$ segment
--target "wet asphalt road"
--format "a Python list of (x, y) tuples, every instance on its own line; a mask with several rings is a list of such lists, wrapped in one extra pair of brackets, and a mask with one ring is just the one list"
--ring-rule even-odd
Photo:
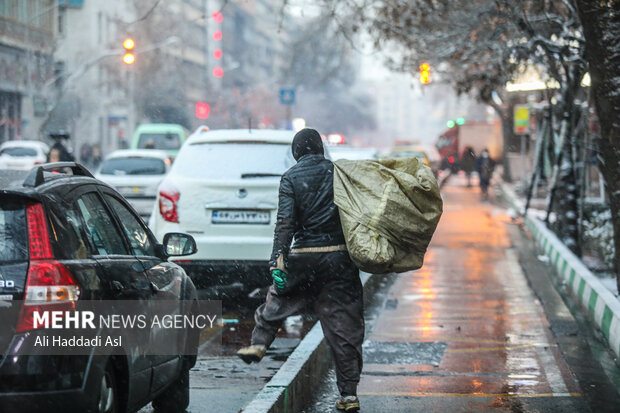
[[(611, 384), (603, 369), (611, 376), (618, 374), (618, 368), (610, 360), (604, 369), (598, 364), (600, 360), (593, 356), (586, 339), (560, 298), (550, 299), (553, 287), (541, 286), (541, 266), (520, 264), (522, 257), (536, 262), (536, 253), (525, 250), (523, 239), (515, 244), (510, 236), (518, 232), (503, 208), (491, 202), (480, 202), (477, 188), (465, 188), (464, 181), (456, 176), (443, 188), (444, 214), (427, 254), (424, 267), (417, 271), (398, 276), (377, 319), (370, 323), (364, 346), (364, 368), (358, 391), (363, 412), (551, 412), (619, 412), (618, 384)], [(337, 397), (333, 371), (324, 381), (306, 413), (337, 412), (333, 405)], [(538, 277), (533, 290), (527, 282), (533, 276)], [(551, 308), (543, 308), (540, 300), (546, 302)], [(525, 275), (524, 268), (535, 273)]]

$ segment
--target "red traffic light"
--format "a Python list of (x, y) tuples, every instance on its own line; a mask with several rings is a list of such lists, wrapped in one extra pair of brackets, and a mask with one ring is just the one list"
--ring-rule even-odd
[(223, 16), (221, 12), (219, 11), (217, 11), (212, 14), (212, 18), (215, 22), (220, 23), (223, 21)]
[(217, 60), (221, 59), (223, 55), (223, 53), (221, 49), (215, 49), (213, 53), (213, 57)]
[(213, 70), (213, 76), (217, 78), (222, 78), (224, 74), (222, 67), (218, 66), (216, 66)]
[(213, 39), (217, 41), (222, 40), (223, 36), (221, 31), (220, 30), (216, 30), (213, 35)]
[(210, 106), (208, 103), (202, 102), (197, 102), (196, 105), (196, 118), (201, 119), (206, 119), (209, 117), (210, 111)]

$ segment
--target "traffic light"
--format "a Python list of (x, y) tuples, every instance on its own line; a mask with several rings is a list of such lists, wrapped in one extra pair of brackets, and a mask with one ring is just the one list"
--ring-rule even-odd
[(135, 48), (135, 43), (133, 39), (131, 38), (126, 38), (123, 42), (123, 47), (125, 51), (123, 58), (123, 62), (128, 65), (134, 64), (135, 60), (135, 56), (133, 52), (134, 46)]
[(456, 119), (456, 123), (457, 125), (461, 125), (465, 124), (465, 118), (461, 117), (460, 117)]
[(208, 103), (202, 102), (197, 102), (196, 105), (196, 118), (201, 119), (206, 119), (209, 117), (210, 111), (210, 106)]
[(420, 69), (420, 73), (419, 77), (420, 83), (424, 85), (429, 83), (431, 82), (430, 71), (430, 66), (428, 63), (424, 63), (419, 67)]
[[(223, 14), (219, 11), (215, 11), (211, 16), (212, 20), (215, 22), (212, 26), (214, 30), (212, 37), (213, 41), (212, 46), (213, 53), (212, 54), (214, 60), (219, 61), (223, 58), (222, 43), (223, 35), (222, 30)], [(218, 62), (213, 66), (212, 75), (216, 78), (223, 78), (224, 74), (224, 71), (221, 65), (222, 64)]]
[(220, 23), (223, 21), (223, 14), (219, 11), (217, 11), (212, 14), (212, 18), (215, 22)]

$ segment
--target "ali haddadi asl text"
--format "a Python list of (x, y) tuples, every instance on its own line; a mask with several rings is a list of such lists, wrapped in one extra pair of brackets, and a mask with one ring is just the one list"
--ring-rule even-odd
[(50, 337), (46, 336), (40, 336), (36, 338), (35, 346), (46, 347), (52, 346), (53, 347), (118, 347), (122, 346), (122, 336), (117, 337), (107, 336), (104, 341), (101, 336), (96, 336), (91, 338), (87, 338), (80, 336), (75, 336), (68, 338), (60, 336), (54, 336)]

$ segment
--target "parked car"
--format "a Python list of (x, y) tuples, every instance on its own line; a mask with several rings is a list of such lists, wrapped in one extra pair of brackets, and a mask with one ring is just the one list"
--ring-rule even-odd
[(379, 153), (377, 149), (371, 148), (359, 148), (344, 146), (330, 146), (329, 149), (332, 159), (335, 160), (341, 159), (356, 160), (379, 159)]
[(419, 151), (409, 149), (405, 150), (399, 150), (393, 151), (388, 154), (387, 158), (412, 158), (414, 157), (423, 160), (426, 165), (430, 167), (430, 162), (427, 156), (423, 151)]
[(186, 129), (182, 126), (177, 124), (171, 124), (156, 123), (152, 124), (142, 124), (137, 127), (134, 133), (132, 142), (129, 149), (157, 149), (165, 151), (174, 158), (185, 141), (188, 133)]
[(45, 163), (50, 147), (43, 142), (32, 140), (15, 140), (5, 142), (0, 145), (0, 169), (8, 169), (29, 171), (34, 166), (40, 164)]
[(160, 185), (157, 196), (158, 210), (151, 217), (149, 225), (159, 240), (166, 232), (185, 232), (194, 236), (198, 246), (198, 253), (178, 261), (192, 279), (201, 294), (210, 298), (247, 293), (270, 284), (268, 262), (271, 252), (278, 202), (278, 190), (281, 175), (295, 163), (291, 150), (294, 131), (264, 130), (218, 130), (206, 131), (199, 128), (187, 141), (181, 149), (169, 173)]
[(432, 144), (418, 144), (415, 148), (425, 153), (429, 160), (432, 169), (436, 172), (440, 169), (441, 161), (441, 157), (439, 152), (436, 147)]
[(392, 150), (387, 157), (392, 158), (415, 157), (423, 160), (426, 165), (430, 167), (436, 176), (440, 168), (440, 159), (437, 155), (437, 151), (425, 146), (415, 145), (397, 145), (392, 148)]
[[(149, 340), (124, 344), (126, 352), (84, 356), (23, 353), (46, 331), (31, 323), (33, 310), (70, 309), (84, 300), (135, 300), (146, 308), (162, 301), (159, 295), (163, 291), (174, 313), (186, 314), (196, 298), (195, 287), (182, 269), (168, 260), (170, 252), (183, 253), (174, 247), (183, 241), (187, 246), (185, 253), (195, 253), (195, 244), (191, 236), (184, 234), (168, 234), (161, 245), (131, 207), (114, 189), (96, 179), (82, 166), (70, 162), (40, 165), (27, 174), (0, 173), (0, 235), (11, 243), (0, 243), (0, 291), (2, 326), (0, 340), (0, 412), (84, 412), (113, 413), (137, 410), (152, 400), (155, 407), (167, 411), (184, 411), (189, 402), (189, 370), (197, 359), (181, 348), (196, 348), (199, 338), (187, 330), (151, 328)], [(145, 349), (156, 336), (178, 343), (178, 352), (170, 355), (147, 356)]]
[(113, 187), (126, 198), (142, 218), (148, 221), (154, 207), (158, 186), (170, 169), (171, 162), (166, 152), (157, 150), (117, 150), (108, 155), (94, 176)]

